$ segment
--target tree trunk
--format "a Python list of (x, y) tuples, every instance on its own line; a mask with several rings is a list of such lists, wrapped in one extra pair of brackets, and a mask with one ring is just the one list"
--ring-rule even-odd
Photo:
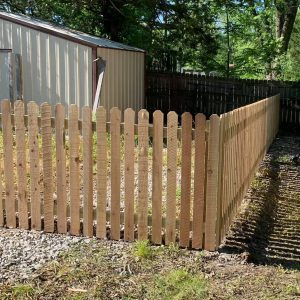
[(287, 52), (296, 17), (299, 4), (299, 0), (280, 0), (275, 2), (276, 10), (277, 10), (276, 31), (276, 37), (282, 39), (282, 44), (280, 50), (280, 54), (284, 54)]

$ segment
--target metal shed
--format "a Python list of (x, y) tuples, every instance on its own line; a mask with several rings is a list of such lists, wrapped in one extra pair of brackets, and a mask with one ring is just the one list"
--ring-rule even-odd
[[(67, 105), (75, 103), (81, 107), (85, 105), (93, 106), (100, 93), (100, 104), (108, 110), (112, 107), (116, 106), (122, 109), (130, 107), (137, 111), (144, 107), (144, 81), (145, 51), (106, 39), (93, 36), (61, 27), (22, 15), (0, 12), (0, 48), (20, 55), (23, 89), (23, 97), (25, 101), (33, 100), (38, 102), (61, 103)], [(105, 65), (101, 89), (100, 90), (101, 74)], [(4, 82), (0, 81), (0, 91)]]

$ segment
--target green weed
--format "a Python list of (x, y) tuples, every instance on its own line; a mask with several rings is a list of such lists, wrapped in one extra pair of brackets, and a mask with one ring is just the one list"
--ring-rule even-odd
[(31, 285), (27, 284), (18, 284), (12, 287), (12, 295), (13, 299), (19, 300), (17, 299), (21, 299), (20, 300), (31, 298), (34, 294), (34, 289)]
[(168, 273), (157, 276), (155, 280), (153, 289), (151, 289), (149, 293), (150, 299), (156, 299), (167, 300), (171, 299), (178, 300), (184, 300), (188, 299), (191, 300), (195, 300), (206, 299), (207, 295), (207, 283), (205, 279), (202, 275), (192, 274), (182, 269), (173, 270)]
[(266, 188), (266, 184), (263, 180), (259, 178), (255, 178), (251, 183), (251, 185), (250, 185), (252, 189), (256, 190), (260, 190)]
[(296, 297), (300, 296), (300, 285), (291, 285), (287, 287), (287, 292), (289, 295), (296, 296)]
[(134, 245), (134, 255), (138, 258), (146, 259), (150, 259), (153, 258), (154, 254), (153, 249), (152, 249), (148, 240), (143, 240), (145, 241), (137, 241)]
[(281, 155), (283, 156), (279, 156), (278, 159), (277, 157), (275, 161), (279, 163), (290, 164), (292, 160), (292, 157), (289, 155)]

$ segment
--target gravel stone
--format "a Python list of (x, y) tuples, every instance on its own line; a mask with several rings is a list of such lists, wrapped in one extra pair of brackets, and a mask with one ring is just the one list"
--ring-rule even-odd
[(22, 282), (30, 277), (32, 273), (41, 268), (44, 264), (57, 258), (60, 253), (69, 249), (73, 245), (82, 241), (90, 241), (86, 238), (76, 237), (59, 234), (51, 234), (42, 232), (21, 230), (17, 229), (6, 229), (0, 228), (0, 282), (10, 282), (18, 280)]

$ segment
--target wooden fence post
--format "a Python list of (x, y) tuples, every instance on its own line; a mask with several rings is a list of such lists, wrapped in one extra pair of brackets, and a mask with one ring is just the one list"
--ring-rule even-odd
[(80, 189), (79, 152), (79, 147), (80, 143), (78, 123), (78, 109), (77, 105), (73, 104), (69, 106), (69, 125), (68, 129), (69, 133), (70, 153), (70, 215), (71, 219), (70, 228), (70, 233), (74, 235), (80, 235)]
[(65, 131), (64, 126), (65, 110), (62, 104), (57, 104), (55, 108), (55, 126), (56, 148), (56, 178), (57, 184), (56, 182), (57, 202), (57, 229), (59, 233), (67, 233), (67, 202), (66, 179), (66, 162), (65, 139)]
[(40, 168), (38, 135), (39, 131), (38, 122), (38, 105), (34, 102), (29, 102), (27, 108), (28, 106), (28, 131), (29, 135), (30, 165), (30, 185), (31, 207), (31, 228), (37, 230), (41, 230), (41, 213), (40, 190)]
[(155, 111), (153, 114), (153, 156), (152, 179), (152, 239), (153, 244), (161, 244), (162, 236), (162, 181), (163, 149), (163, 113), (160, 111)]
[(120, 177), (120, 131), (121, 113), (118, 108), (114, 107), (110, 111), (111, 129), (110, 127), (111, 141), (111, 221), (111, 238), (114, 240), (120, 240), (120, 184), (121, 186)]
[(207, 178), (206, 187), (206, 201), (205, 236), (205, 249), (210, 251), (214, 251), (218, 246), (217, 241), (217, 237), (216, 233), (217, 227), (218, 195), (219, 195), (218, 189), (219, 185), (219, 160), (220, 148), (219, 150), (220, 138), (219, 136), (220, 132), (220, 119), (218, 115), (213, 115), (210, 117), (209, 128), (208, 143), (207, 152), (207, 167), (206, 174)]
[(138, 146), (139, 150), (138, 167), (138, 183), (139, 187), (138, 200), (138, 239), (143, 240), (147, 239), (148, 235), (147, 229), (148, 221), (148, 146), (149, 140), (148, 136), (149, 120), (149, 113), (145, 110), (140, 110), (138, 114)]
[(134, 153), (135, 149), (134, 140), (134, 128), (135, 112), (131, 108), (127, 108), (124, 113), (124, 121), (125, 155), (125, 190), (125, 209), (124, 224), (125, 222), (124, 231), (124, 241), (134, 241), (134, 160), (135, 156)]
[(27, 201), (26, 166), (26, 140), (24, 118), (24, 102), (20, 100), (15, 102), (15, 125), (16, 139), (17, 165), (16, 163), (17, 171), (18, 200), (19, 225), (20, 228), (24, 229), (28, 229), (29, 226), (28, 221), (28, 208)]
[(167, 139), (167, 192), (166, 215), (166, 234), (165, 241), (166, 245), (170, 245), (171, 243), (175, 243), (176, 235), (176, 193), (177, 153), (177, 137), (178, 119), (178, 115), (174, 111), (170, 111), (167, 116), (168, 120)]
[(97, 142), (97, 223), (96, 236), (99, 238), (106, 238), (106, 216), (107, 194), (107, 141), (106, 122), (106, 118), (107, 114), (104, 107), (98, 107), (96, 113), (96, 120)]
[(206, 151), (205, 140), (205, 136), (206, 116), (200, 113), (195, 116), (195, 156), (194, 179), (194, 191), (193, 214), (193, 218), (192, 247), (196, 249), (202, 248), (203, 240), (204, 217), (205, 177), (205, 159)]
[(4, 157), (4, 166), (5, 188), (5, 203), (6, 221), (7, 227), (12, 228), (16, 228), (16, 215), (14, 187), (13, 160), (13, 134), (11, 120), (11, 105), (9, 100), (3, 100), (1, 104), (2, 114), (3, 143)]
[(43, 176), (44, 198), (44, 228), (46, 232), (54, 232), (54, 216), (53, 187), (52, 162), (52, 139), (51, 116), (51, 106), (47, 103), (43, 103), (41, 106), (41, 121), (42, 143), (43, 167)]
[(92, 112), (90, 106), (84, 106), (82, 109), (82, 126), (83, 148), (83, 190), (84, 196), (83, 211), (83, 234), (86, 236), (93, 237), (93, 163), (92, 152), (93, 148), (92, 135)]
[(190, 227), (190, 217), (191, 195), (191, 164), (192, 126), (192, 115), (189, 113), (182, 113), (182, 156), (181, 179), (181, 195), (180, 218), (180, 247), (189, 247)]

